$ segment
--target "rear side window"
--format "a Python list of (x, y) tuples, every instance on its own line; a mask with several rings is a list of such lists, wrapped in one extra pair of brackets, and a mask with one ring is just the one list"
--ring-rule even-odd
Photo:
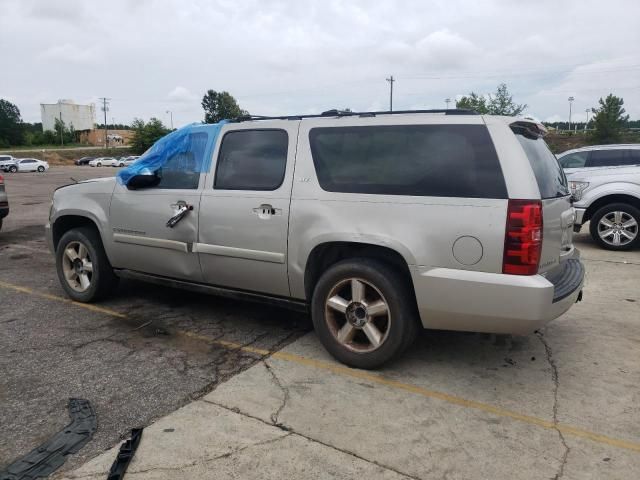
[(156, 188), (165, 189), (197, 189), (199, 182), (201, 169), (204, 159), (206, 147), (208, 139), (208, 134), (204, 132), (197, 132), (189, 134), (189, 145), (186, 151), (176, 153), (168, 159), (159, 172), (161, 180)]
[(507, 198), (506, 188), (495, 149), (485, 125), (399, 125), (384, 126), (313, 128), (310, 132), (310, 142), (312, 155), (320, 185), (325, 191), (392, 195), (486, 198)]
[(563, 156), (558, 160), (563, 168), (580, 168), (585, 167), (589, 152), (577, 152), (570, 154)]
[(227, 133), (223, 138), (218, 158), (214, 185), (214, 189), (271, 191), (279, 188), (284, 179), (288, 147), (288, 135), (286, 131), (274, 129), (272, 130), (240, 130)]
[(542, 199), (552, 198), (565, 196), (569, 194), (566, 178), (564, 172), (555, 156), (549, 149), (545, 141), (541, 138), (527, 134), (526, 131), (511, 127), (525, 152), (536, 178), (540, 193)]
[(628, 151), (621, 149), (612, 149), (608, 150), (593, 150), (587, 165), (590, 167), (604, 167), (625, 165), (630, 164), (630, 160), (625, 162), (625, 157), (627, 157)]
[(633, 149), (629, 151), (630, 153), (631, 164), (634, 165), (639, 165), (640, 163), (640, 149)]

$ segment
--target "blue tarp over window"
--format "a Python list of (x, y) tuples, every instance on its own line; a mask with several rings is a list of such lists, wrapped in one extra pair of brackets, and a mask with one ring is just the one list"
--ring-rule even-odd
[[(135, 162), (129, 167), (118, 172), (117, 177), (119, 182), (126, 185), (133, 176), (140, 175), (150, 175), (157, 171), (162, 176), (163, 170), (167, 175), (167, 183), (171, 177), (179, 186), (166, 185), (166, 188), (189, 188), (189, 175), (202, 173), (210, 171), (213, 151), (217, 137), (223, 124), (228, 123), (224, 120), (216, 124), (192, 124), (181, 128), (161, 138)], [(176, 176), (182, 172), (183, 177)], [(184, 185), (180, 185), (181, 182), (188, 182)]]

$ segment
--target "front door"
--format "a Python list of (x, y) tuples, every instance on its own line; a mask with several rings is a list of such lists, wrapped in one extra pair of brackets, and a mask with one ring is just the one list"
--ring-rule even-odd
[(261, 121), (250, 125), (230, 124), (223, 127), (214, 156), (214, 164), (205, 184), (201, 199), (199, 235), (197, 246), (205, 282), (215, 285), (288, 297), (289, 289), (287, 270), (287, 241), (290, 200), (299, 121), (287, 122), (283, 128), (283, 122)]
[[(129, 190), (123, 185), (118, 184), (114, 190), (110, 210), (110, 221), (112, 229), (112, 263), (115, 268), (125, 268), (136, 271), (198, 282), (203, 281), (197, 254), (193, 253), (193, 246), (197, 239), (200, 196), (205, 175), (200, 173), (200, 167), (207, 143), (208, 134), (204, 132), (190, 133), (190, 151), (174, 154), (162, 167), (159, 172), (161, 179), (159, 186), (140, 190)], [(184, 215), (174, 224), (167, 225), (168, 221), (178, 213), (181, 209), (185, 210)]]

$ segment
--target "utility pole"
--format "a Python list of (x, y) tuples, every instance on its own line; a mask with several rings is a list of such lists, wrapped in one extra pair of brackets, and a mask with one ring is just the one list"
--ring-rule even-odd
[(390, 77), (391, 78), (386, 78), (386, 82), (387, 80), (390, 84), (390, 106), (389, 110), (392, 111), (393, 111), (393, 84), (395, 81), (395, 80), (392, 74)]
[(63, 139), (64, 123), (63, 125), (62, 118), (62, 113), (60, 109), (59, 113), (60, 127), (60, 136), (61, 146), (64, 146)]
[(569, 96), (571, 97), (568, 97), (569, 105), (569, 131), (571, 131), (571, 125), (572, 107), (572, 102), (574, 101), (574, 97), (573, 96)]
[(107, 124), (107, 119), (108, 105), (110, 98), (102, 97), (99, 99), (102, 100), (103, 104), (102, 109), (104, 113), (104, 142), (105, 148), (108, 148)]
[(446, 106), (447, 111), (449, 109), (449, 105), (451, 101), (451, 99), (450, 98), (446, 98), (445, 100)]
[(172, 111), (167, 110), (166, 113), (170, 114), (170, 121), (171, 129), (173, 132), (173, 120)]

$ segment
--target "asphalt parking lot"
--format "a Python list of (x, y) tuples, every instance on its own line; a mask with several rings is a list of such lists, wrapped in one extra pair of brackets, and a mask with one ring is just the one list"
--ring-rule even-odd
[(403, 358), (376, 372), (355, 371), (335, 363), (322, 349), (303, 316), (288, 311), (181, 292), (133, 282), (121, 282), (117, 296), (94, 307), (67, 302), (56, 278), (53, 259), (45, 247), (43, 233), (52, 190), (70, 180), (114, 174), (114, 170), (83, 167), (53, 167), (48, 173), (6, 175), (11, 211), (0, 234), (0, 392), (1, 410), (0, 467), (38, 446), (67, 423), (66, 399), (73, 396), (91, 399), (98, 414), (99, 430), (90, 443), (68, 460), (61, 471), (70, 478), (103, 478), (116, 454), (112, 448), (136, 426), (148, 427), (128, 474), (135, 478), (457, 478), (621, 478), (640, 477), (640, 252), (612, 253), (597, 248), (585, 232), (576, 236), (587, 270), (584, 300), (536, 335), (513, 337), (427, 331)]

